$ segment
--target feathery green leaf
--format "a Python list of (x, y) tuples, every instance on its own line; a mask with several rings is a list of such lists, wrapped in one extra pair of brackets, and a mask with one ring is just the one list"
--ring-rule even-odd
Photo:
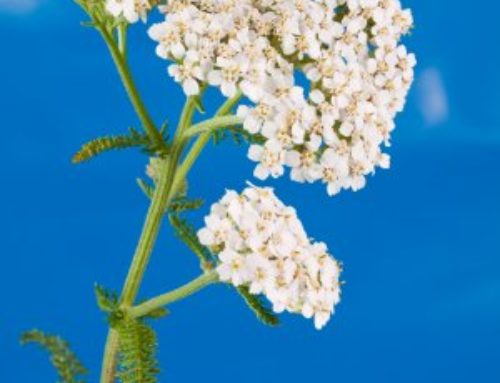
[(156, 377), (159, 371), (156, 358), (157, 340), (154, 330), (142, 320), (125, 317), (116, 324), (115, 328), (118, 332), (120, 341), (119, 346), (118, 369), (117, 376), (122, 383), (154, 383), (158, 380)]
[(280, 323), (279, 319), (269, 308), (265, 306), (260, 296), (251, 294), (247, 286), (240, 286), (236, 288), (237, 292), (241, 295), (247, 304), (252, 310), (260, 321), (266, 325), (271, 326), (276, 326)]
[(108, 290), (102, 286), (96, 283), (94, 286), (95, 293), (98, 307), (103, 311), (111, 313), (117, 309), (119, 305), (119, 298), (117, 293), (112, 291)]
[(244, 142), (251, 144), (262, 144), (265, 142), (265, 138), (260, 134), (251, 134), (247, 131), (241, 126), (232, 126), (222, 129), (218, 129), (213, 132), (213, 140), (216, 145), (220, 143), (225, 139), (230, 138), (238, 145), (240, 145)]
[(173, 199), (169, 205), (168, 210), (173, 213), (180, 213), (187, 210), (194, 210), (199, 209), (203, 204), (205, 202), (201, 199), (189, 199), (184, 196), (180, 196)]
[(142, 179), (141, 178), (137, 178), (137, 180), (136, 180), (140, 188), (146, 196), (150, 199), (153, 197), (154, 192), (154, 188), (153, 186)]
[(83, 145), (79, 151), (73, 156), (72, 162), (76, 164), (92, 159), (94, 157), (107, 151), (123, 149), (134, 147), (149, 147), (151, 142), (149, 138), (146, 134), (140, 133), (134, 129), (131, 128), (129, 134), (101, 137), (93, 140)]
[[(178, 193), (178, 196), (172, 199), (172, 200), (167, 208), (167, 211), (177, 214), (186, 211), (199, 209), (203, 205), (204, 201), (201, 199), (190, 199), (185, 196)], [(154, 191), (154, 186), (148, 183), (141, 178), (137, 178), (137, 183), (140, 188), (146, 196), (150, 199), (153, 197)]]
[(180, 217), (176, 214), (169, 214), (169, 220), (171, 224), (174, 229), (177, 236), (198, 256), (201, 265), (203, 269), (212, 268), (213, 262), (213, 258), (211, 253), (206, 247), (201, 244), (199, 240), (196, 232), (193, 226), (185, 219)]
[(35, 343), (44, 349), (49, 352), (52, 365), (55, 367), (58, 375), (59, 383), (83, 383), (83, 381), (78, 376), (88, 374), (86, 369), (71, 350), (69, 344), (64, 340), (58, 336), (46, 334), (39, 330), (35, 329), (24, 333), (21, 337), (21, 344)]

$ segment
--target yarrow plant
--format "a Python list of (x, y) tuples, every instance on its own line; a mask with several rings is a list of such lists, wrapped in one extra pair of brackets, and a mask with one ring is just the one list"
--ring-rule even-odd
[[(212, 137), (217, 142), (228, 136), (248, 142), (248, 158), (257, 163), (253, 175), (261, 181), (282, 176), (287, 166), (292, 180), (303, 183), (323, 182), (331, 197), (345, 189), (359, 190), (366, 185), (366, 176), (390, 165), (390, 159), (383, 149), (389, 145), (396, 115), (402, 110), (413, 79), (414, 57), (400, 41), (412, 29), (412, 14), (396, 0), (172, 0), (165, 3), (154, 0), (75, 0), (90, 18), (88, 25), (96, 29), (106, 44), (143, 129), (133, 129), (122, 135), (101, 137), (82, 146), (73, 159), (77, 164), (109, 150), (139, 147), (151, 158), (146, 172), (150, 179), (138, 179), (139, 185), (151, 202), (131, 265), (120, 295), (96, 285), (97, 305), (107, 314), (110, 326), (103, 359), (101, 382), (147, 383), (156, 381), (158, 367), (155, 356), (156, 336), (149, 321), (167, 315), (166, 307), (215, 282), (231, 284), (263, 323), (275, 326), (278, 322), (277, 315), (285, 311), (313, 319), (316, 329), (323, 328), (333, 314), (341, 296), (341, 267), (328, 250), (327, 245), (308, 236), (294, 208), (283, 203), (271, 188), (249, 185), (241, 192), (227, 190), (220, 200), (212, 205), (203, 225), (196, 229), (185, 217), (184, 212), (200, 208), (204, 201), (189, 198), (187, 177), (193, 165)], [(148, 27), (148, 35), (157, 43), (156, 54), (168, 62), (168, 75), (182, 87), (186, 100), (175, 131), (156, 125), (141, 98), (128, 66), (127, 53), (127, 30), (134, 23), (147, 23), (152, 10), (159, 12), (163, 20)], [(203, 274), (177, 289), (137, 303), (137, 295), (162, 222), (165, 216), (179, 237), (200, 260)], [(77, 382), (85, 370), (62, 339), (36, 331), (26, 334), (25, 340), (38, 343), (49, 350), (62, 382)], [(213, 117), (194, 123), (197, 112), (204, 112), (203, 99), (207, 87), (217, 87), (225, 100)]]

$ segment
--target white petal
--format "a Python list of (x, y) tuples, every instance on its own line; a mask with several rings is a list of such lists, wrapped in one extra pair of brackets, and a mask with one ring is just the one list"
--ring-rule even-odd
[(270, 170), (260, 164), (258, 165), (257, 165), (254, 171), (254, 176), (259, 179), (262, 180), (266, 180), (269, 176), (270, 174)]
[(312, 101), (317, 104), (324, 102), (325, 98), (323, 93), (320, 90), (316, 89), (311, 92), (309, 96)]
[(249, 113), (250, 109), (247, 105), (240, 105), (237, 109), (237, 116), (241, 118), (246, 118)]
[(257, 162), (260, 161), (261, 158), (264, 150), (262, 146), (254, 144), (249, 147), (248, 154), (248, 158), (253, 161)]
[(200, 240), (200, 243), (206, 246), (210, 246), (214, 244), (214, 236), (212, 232), (207, 228), (203, 228), (198, 231), (197, 235), (199, 240)]
[(329, 320), (330, 318), (330, 314), (322, 312), (318, 313), (316, 313), (314, 317), (314, 321), (315, 327), (317, 330), (321, 330), (326, 324)]
[(189, 78), (183, 81), (183, 87), (184, 93), (188, 96), (193, 96), (198, 94), (199, 92), (199, 86), (197, 81), (191, 78)]
[(296, 167), (300, 166), (301, 162), (301, 156), (299, 152), (294, 150), (290, 151), (288, 151), (285, 156), (285, 164), (290, 167)]
[(207, 77), (209, 85), (218, 86), (222, 83), (222, 72), (218, 70), (213, 70), (208, 73), (208, 77)]
[(223, 95), (230, 98), (235, 96), (237, 91), (237, 88), (235, 83), (231, 82), (223, 82), (221, 86), (221, 90)]
[(178, 44), (174, 44), (171, 48), (172, 56), (173, 54), (174, 58), (179, 60), (183, 58), (186, 52), (186, 51), (184, 47), (181, 43), (176, 43)]

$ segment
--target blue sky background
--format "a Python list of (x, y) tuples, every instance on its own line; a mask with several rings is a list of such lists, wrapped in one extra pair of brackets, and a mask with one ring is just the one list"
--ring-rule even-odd
[[(268, 329), (259, 324), (234, 292), (223, 286), (212, 287), (172, 307), (172, 316), (156, 325), (159, 335), (162, 382), (298, 382), (302, 381), (396, 383), (427, 382), (500, 382), (500, 76), (500, 35), (497, 21), (500, 4), (486, 1), (477, 9), (448, 0), (425, 1), (405, 0), (404, 4), (413, 8), (417, 27), (407, 43), (418, 56), (417, 79), (393, 139), (393, 169), (377, 174), (363, 191), (328, 199), (322, 187), (298, 185), (284, 178), (273, 183), (283, 201), (296, 206), (310, 235), (328, 242), (335, 256), (345, 264), (343, 300), (329, 326), (320, 333), (302, 318), (285, 315), (280, 329)], [(137, 123), (102, 42), (93, 30), (78, 27), (84, 16), (70, 0), (0, 0), (0, 104), (2, 131), (0, 142), (1, 200), (0, 335), (0, 382), (54, 382), (55, 375), (42, 352), (17, 345), (20, 332), (35, 326), (65, 336), (92, 371), (88, 381), (96, 382), (106, 329), (103, 316), (95, 306), (92, 288), (94, 281), (119, 290), (139, 234), (147, 202), (133, 181), (143, 173), (147, 158), (133, 151), (109, 154), (81, 166), (71, 166), (70, 157), (82, 142), (103, 134), (118, 133)], [(140, 88), (156, 120), (176, 121), (182, 100), (181, 91), (166, 78), (164, 63), (154, 56), (154, 46), (140, 25), (133, 30), (131, 40), (132, 64)], [(245, 158), (245, 150), (228, 143), (205, 151), (191, 176), (191, 193), (213, 203), (227, 188), (242, 189), (254, 166)], [(195, 277), (199, 272), (195, 258), (164, 227), (140, 295), (145, 297), (168, 290)], [(214, 108), (220, 97), (211, 92), (208, 106)], [(199, 226), (208, 207), (192, 217)]]

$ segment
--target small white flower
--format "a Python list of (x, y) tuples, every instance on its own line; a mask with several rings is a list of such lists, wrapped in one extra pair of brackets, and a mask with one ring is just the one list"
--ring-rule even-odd
[(105, 7), (106, 11), (116, 18), (121, 16), (126, 19), (130, 23), (136, 23), (139, 19), (146, 20), (146, 16), (151, 7), (148, 0), (106, 0)]
[(202, 244), (209, 247), (217, 246), (223, 243), (229, 239), (229, 234), (231, 226), (227, 221), (220, 219), (217, 210), (217, 205), (213, 207), (213, 212), (209, 216), (205, 217), (205, 222), (206, 226), (198, 232), (198, 236)]
[(203, 73), (200, 66), (199, 62), (197, 62), (195, 57), (191, 58), (187, 56), (185, 60), (180, 64), (173, 64), (169, 66), (168, 71), (171, 76), (176, 80), (174, 81), (181, 83), (185, 94), (191, 96), (199, 94), (200, 89), (198, 81), (203, 79)]
[(283, 165), (285, 161), (285, 154), (281, 149), (281, 147), (277, 141), (269, 140), (264, 146), (256, 145), (251, 145), (248, 152), (248, 158), (253, 161), (259, 162), (254, 172), (255, 177), (264, 180), (271, 176), (276, 178), (282, 175), (284, 171)]
[(248, 269), (250, 284), (250, 293), (255, 294), (261, 294), (272, 290), (275, 287), (276, 271), (271, 262), (266, 258), (260, 254), (252, 253), (246, 259)]
[(221, 280), (224, 281), (229, 281), (236, 286), (240, 286), (242, 284), (246, 281), (247, 273), (244, 256), (236, 252), (229, 249), (226, 249), (219, 253), (219, 257), (221, 264), (217, 267), (217, 271)]

